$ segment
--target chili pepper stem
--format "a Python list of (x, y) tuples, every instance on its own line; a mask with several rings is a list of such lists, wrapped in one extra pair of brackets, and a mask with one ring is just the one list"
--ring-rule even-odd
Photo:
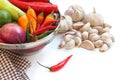
[(47, 15), (44, 21), (45, 22), (49, 21), (50, 20), (54, 20), (54, 10), (49, 14)]
[(39, 62), (37, 60), (37, 62), (39, 65), (48, 69), (51, 70), (51, 68), (43, 65)]

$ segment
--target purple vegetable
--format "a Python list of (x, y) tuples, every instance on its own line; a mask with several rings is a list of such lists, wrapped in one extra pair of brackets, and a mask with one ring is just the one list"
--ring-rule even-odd
[(26, 40), (26, 34), (24, 30), (18, 25), (13, 23), (10, 23), (3, 25), (1, 29), (0, 30), (0, 35), (1, 39), (5, 41), (6, 43), (15, 44), (20, 43), (24, 43)]

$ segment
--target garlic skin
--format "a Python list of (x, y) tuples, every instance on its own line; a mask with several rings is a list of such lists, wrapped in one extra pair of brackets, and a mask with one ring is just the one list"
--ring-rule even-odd
[(61, 18), (60, 25), (59, 24), (59, 29), (57, 29), (61, 31), (59, 32), (65, 32), (71, 29), (73, 24), (72, 19), (71, 17), (67, 15), (63, 15)]
[(85, 14), (85, 13), (82, 7), (76, 4), (77, 5), (72, 5), (68, 7), (68, 8), (65, 12), (64, 14), (67, 15), (71, 16), (74, 22), (80, 21), (84, 18)]
[(103, 26), (104, 22), (103, 16), (98, 13), (97, 14), (94, 8), (94, 11), (91, 13), (86, 14), (84, 19), (83, 22), (85, 23), (90, 22), (90, 23), (92, 27), (99, 26)]

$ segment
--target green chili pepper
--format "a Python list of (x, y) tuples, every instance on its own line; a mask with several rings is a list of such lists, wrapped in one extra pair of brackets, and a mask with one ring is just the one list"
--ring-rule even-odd
[(37, 36), (38, 39), (44, 38), (45, 37), (50, 34), (50, 33), (54, 31), (55, 30), (49, 30), (51, 31), (47, 31)]
[(30, 27), (29, 29), (30, 25), (30, 22), (28, 22), (26, 30), (26, 42), (30, 42), (31, 41), (30, 38), (31, 38), (30, 35)]

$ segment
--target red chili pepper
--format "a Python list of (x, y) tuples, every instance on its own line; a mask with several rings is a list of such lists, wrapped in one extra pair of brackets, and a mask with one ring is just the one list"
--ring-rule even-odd
[(51, 30), (56, 28), (56, 26), (47, 26), (45, 27), (38, 29), (40, 30), (35, 31), (34, 35), (39, 35), (45, 32), (46, 31)]
[(59, 20), (51, 20), (44, 22), (40, 27), (40, 28), (45, 27), (56, 22), (59, 22)]
[(57, 64), (50, 67), (45, 66), (41, 64), (38, 62), (37, 63), (42, 66), (49, 69), (51, 72), (54, 72), (59, 70), (62, 69), (72, 56), (71, 54), (70, 56), (69, 56), (65, 59)]
[[(53, 11), (56, 12), (58, 12), (58, 8), (57, 5), (52, 4), (50, 3), (36, 2), (28, 2), (17, 0), (9, 0), (11, 3), (18, 7), (26, 12), (28, 9), (28, 7), (30, 7), (35, 10), (36, 13), (40, 13), (42, 11), (46, 13), (47, 14), (48, 14)], [(38, 5), (38, 3), (39, 3), (39, 4)], [(48, 6), (48, 4), (49, 4), (49, 5)]]
[(51, 25), (56, 22), (59, 22), (59, 20), (51, 20), (49, 21), (43, 22), (42, 25), (37, 26), (37, 30), (35, 31), (37, 31), (42, 28), (47, 26)]

